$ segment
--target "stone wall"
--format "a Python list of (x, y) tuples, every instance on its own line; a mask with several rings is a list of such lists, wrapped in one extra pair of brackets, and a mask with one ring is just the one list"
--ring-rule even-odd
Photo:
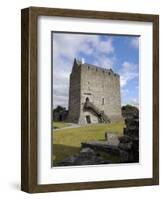
[(80, 112), (80, 99), (81, 83), (80, 84), (81, 76), (81, 68), (82, 67), (78, 66), (76, 62), (74, 62), (74, 66), (73, 67), (71, 75), (70, 73), (70, 78), (69, 95), (69, 108), (68, 121), (71, 122), (77, 123), (79, 122)]
[[(83, 64), (77, 61), (74, 61), (74, 66), (70, 78), (70, 90), (69, 97), (70, 101), (69, 105), (70, 119), (74, 119), (71, 115), (75, 115), (75, 117), (79, 116), (78, 123), (85, 124), (87, 123), (86, 118), (89, 114), (92, 123), (98, 123), (98, 118), (95, 114), (90, 112), (83, 109), (87, 98), (92, 103), (112, 121), (118, 121), (122, 119), (121, 113), (121, 109), (120, 86), (120, 79), (119, 75), (115, 73), (110, 69), (106, 69), (85, 63)], [(76, 114), (74, 113), (71, 112), (77, 112)]]

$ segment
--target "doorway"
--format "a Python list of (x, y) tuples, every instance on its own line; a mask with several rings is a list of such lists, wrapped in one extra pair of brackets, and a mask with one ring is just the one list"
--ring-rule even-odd
[(91, 121), (90, 115), (86, 115), (86, 121), (88, 125), (89, 123), (90, 125)]

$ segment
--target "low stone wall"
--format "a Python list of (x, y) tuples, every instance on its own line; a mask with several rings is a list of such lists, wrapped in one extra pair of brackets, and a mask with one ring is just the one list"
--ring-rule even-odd
[[(81, 150), (79, 154), (78, 155), (74, 155), (67, 158), (58, 164), (60, 166), (81, 165), (94, 165), (99, 164), (120, 163), (130, 163), (139, 162), (139, 121), (138, 116), (134, 116), (131, 118), (125, 119), (126, 128), (124, 128), (124, 135), (119, 137), (118, 138), (117, 134), (111, 133), (105, 133), (105, 141), (95, 141), (83, 142), (81, 145)], [(116, 156), (119, 158), (118, 161), (114, 161), (109, 159), (104, 158), (101, 153), (98, 152), (105, 152), (105, 154), (107, 154), (111, 156)]]
[(82, 148), (79, 154), (78, 155), (74, 155), (69, 157), (65, 159), (57, 165), (55, 166), (73, 166), (84, 165), (107, 164), (111, 163), (111, 161), (110, 160), (102, 159), (104, 158), (99, 155), (101, 154), (99, 154), (91, 148), (87, 148), (89, 147), (85, 148)]

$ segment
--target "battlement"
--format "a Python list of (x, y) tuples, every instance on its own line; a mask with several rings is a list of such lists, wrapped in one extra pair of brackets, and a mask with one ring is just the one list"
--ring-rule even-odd
[(74, 66), (76, 67), (80, 67), (85, 69), (86, 70), (93, 70), (91, 71), (101, 72), (105, 74), (106, 76), (106, 74), (109, 75), (113, 75), (117, 77), (119, 77), (119, 74), (115, 73), (114, 72), (111, 68), (107, 69), (109, 68), (104, 68), (94, 65), (86, 63), (82, 63), (82, 61), (74, 59)]

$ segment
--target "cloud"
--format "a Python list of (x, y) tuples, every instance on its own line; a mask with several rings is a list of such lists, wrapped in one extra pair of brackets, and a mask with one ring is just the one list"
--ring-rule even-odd
[[(122, 64), (118, 59), (122, 60), (121, 53), (116, 56), (115, 52), (115, 47), (120, 48), (114, 45), (115, 38), (111, 36), (90, 35), (86, 34), (74, 34), (54, 33), (53, 38), (53, 98), (53, 107), (59, 105), (63, 106), (67, 108), (68, 107), (69, 89), (69, 76), (71, 72), (73, 64), (74, 58), (82, 60), (104, 68), (108, 68), (117, 69), (117, 71), (120, 75), (121, 92), (122, 98), (122, 102), (128, 102), (133, 101), (128, 88), (130, 81), (138, 78), (138, 65), (133, 62), (125, 61)], [(127, 47), (130, 48), (130, 52), (133, 49), (138, 49), (139, 43), (139, 37), (132, 37), (134, 38), (129, 37), (130, 44), (131, 45)], [(130, 47), (134, 47), (132, 49)]]
[[(120, 71), (120, 77), (121, 93), (122, 105), (124, 105), (129, 104), (137, 107), (139, 106), (138, 95), (138, 86), (137, 84), (139, 73), (138, 65), (134, 63), (126, 61), (122, 63), (122, 67)], [(134, 85), (131, 81), (135, 80), (137, 81), (135, 83), (134, 81)]]
[(100, 55), (102, 56), (98, 56), (96, 59), (93, 64), (99, 66), (100, 66), (104, 68), (112, 68), (113, 69), (114, 68), (114, 64), (116, 60), (115, 56), (108, 57), (105, 55)]
[(61, 105), (65, 107), (67, 107), (68, 103), (68, 99), (69, 83), (69, 78), (70, 70), (69, 68), (70, 62), (64, 59), (56, 59), (53, 65), (53, 107), (56, 107), (57, 105)]
[(57, 94), (54, 94), (53, 97), (53, 106), (54, 108), (58, 106), (56, 105), (60, 105), (64, 107), (67, 107), (68, 101), (68, 94), (67, 96), (65, 95), (66, 96), (61, 96)]
[(121, 95), (124, 96), (128, 95), (129, 94), (129, 90), (127, 89), (122, 88), (121, 91)]
[(131, 39), (130, 45), (135, 48), (137, 48), (135, 49), (139, 48), (139, 37), (135, 37)]
[(124, 63), (123, 61), (122, 68), (120, 71), (120, 83), (122, 88), (127, 85), (129, 81), (134, 79), (138, 77), (138, 68), (137, 64), (132, 63), (125, 61)]
[(54, 82), (53, 89), (54, 99), (53, 103), (53, 107), (55, 107), (59, 104), (60, 105), (64, 105), (66, 108), (68, 105), (69, 79), (69, 75), (70, 75), (73, 63), (74, 58), (82, 59), (86, 61), (87, 63), (87, 57), (91, 57), (92, 61), (92, 65), (93, 64), (107, 68), (111, 68), (114, 63), (115, 59), (114, 54), (113, 56), (114, 50), (113, 41), (111, 37), (105, 38), (105, 40), (101, 40), (103, 39), (98, 35), (90, 35), (72, 34), (54, 33), (53, 38), (53, 84)]
[(139, 103), (137, 98), (133, 98), (127, 103), (129, 104), (138, 108), (139, 108)]
[(109, 54), (114, 52), (114, 48), (112, 42), (112, 38), (109, 38), (102, 41), (100, 36), (98, 35), (90, 35), (84, 34), (86, 35), (76, 34), (70, 34), (58, 33), (60, 34), (54, 33), (53, 41), (54, 53), (55, 58), (61, 57), (62, 56), (68, 59), (72, 60), (72, 58), (77, 57), (78, 57), (80, 53), (82, 53), (86, 55), (91, 55), (89, 54), (96, 55), (100, 53), (105, 53)]
[(110, 39), (108, 39), (104, 41), (102, 41), (98, 40), (98, 44), (96, 44), (96, 49), (97, 47), (96, 51), (97, 50), (100, 52), (110, 54), (108, 53), (113, 53), (114, 52), (114, 48), (112, 43), (112, 39), (108, 38)]

